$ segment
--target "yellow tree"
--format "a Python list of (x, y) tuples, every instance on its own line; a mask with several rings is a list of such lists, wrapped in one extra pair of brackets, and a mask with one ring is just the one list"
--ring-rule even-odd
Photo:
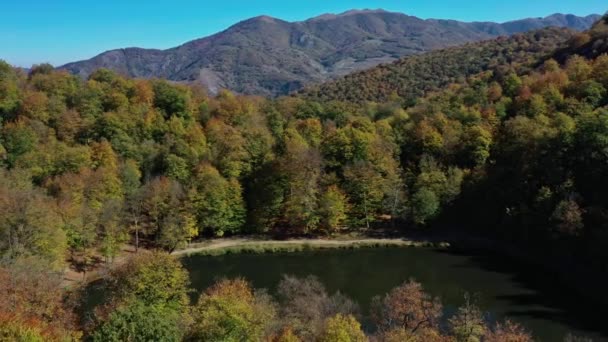
[(255, 293), (247, 282), (241, 278), (234, 280), (221, 280), (208, 289), (202, 294), (192, 312), (194, 323), (191, 330), (191, 338), (195, 340), (236, 342), (241, 341), (261, 341), (267, 336), (268, 330), (276, 315), (274, 304), (266, 297)]
[(339, 314), (326, 320), (324, 330), (319, 340), (322, 342), (364, 342), (368, 340), (361, 328), (360, 323), (351, 315), (345, 315)]
[(329, 233), (335, 232), (343, 225), (347, 218), (347, 214), (348, 204), (346, 195), (336, 186), (332, 185), (327, 188), (320, 197), (319, 201), (318, 212), (320, 219), (320, 225)]

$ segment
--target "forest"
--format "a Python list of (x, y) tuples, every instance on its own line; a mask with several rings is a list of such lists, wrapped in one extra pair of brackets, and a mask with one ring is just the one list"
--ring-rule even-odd
[(336, 80), (310, 86), (300, 91), (300, 96), (324, 102), (333, 100), (363, 103), (370, 101), (377, 102), (386, 102), (398, 96), (405, 106), (411, 106), (419, 98), (432, 91), (438, 91), (452, 83), (463, 83), (471, 75), (490, 70), (497, 72), (514, 71), (518, 73), (525, 73), (536, 67), (540, 60), (553, 53), (566, 41), (575, 37), (577, 32), (567, 29), (547, 28), (476, 43), (469, 43), (451, 48), (434, 51), (401, 59), (393, 63), (350, 74)]
[[(255, 290), (243, 280), (223, 280), (201, 294), (196, 305), (189, 307), (187, 277), (169, 254), (200, 238), (255, 234), (274, 236), (330, 235), (373, 228), (432, 230), (440, 225), (524, 246), (544, 246), (601, 272), (606, 272), (608, 236), (608, 119), (608, 57), (607, 53), (608, 17), (588, 31), (567, 39), (555, 53), (533, 61), (505, 57), (500, 67), (466, 73), (444, 88), (412, 101), (395, 93), (381, 102), (343, 102), (296, 95), (274, 99), (238, 95), (225, 91), (211, 97), (200, 87), (157, 80), (130, 79), (101, 68), (85, 80), (42, 64), (26, 73), (3, 62), (0, 66), (0, 280), (0, 337), (21, 336), (23, 341), (87, 339), (108, 341), (151, 332), (173, 334), (166, 339), (214, 340), (211, 334), (235, 334), (227, 340), (241, 342), (243, 334), (276, 341), (365, 341), (352, 301), (325, 293), (318, 282), (284, 279), (278, 299)], [(424, 293), (418, 284), (410, 281), (377, 301), (376, 328), (381, 341), (529, 341), (520, 327), (508, 322), (493, 326), (482, 320), (473, 304), (464, 307), (444, 325), (440, 302)], [(55, 275), (69, 263), (79, 263), (85, 270), (96, 254), (111, 262), (125, 243), (160, 252), (143, 253), (110, 275), (116, 288), (90, 324), (77, 319), (78, 291), (64, 292)]]

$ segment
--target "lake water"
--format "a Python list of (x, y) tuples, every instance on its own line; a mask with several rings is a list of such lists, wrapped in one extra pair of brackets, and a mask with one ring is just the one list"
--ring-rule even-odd
[(421, 248), (382, 248), (378, 249), (333, 250), (290, 253), (266, 254), (230, 254), (216, 257), (192, 256), (183, 259), (184, 264), (190, 272), (192, 285), (199, 292), (221, 277), (244, 277), (257, 288), (267, 288), (272, 294), (284, 274), (302, 277), (309, 275), (316, 275), (330, 292), (340, 291), (359, 303), (365, 316), (373, 296), (385, 294), (392, 288), (409, 279), (414, 279), (422, 284), (426, 291), (441, 298), (445, 308), (449, 311), (461, 305), (466, 292), (475, 296), (478, 305), (493, 320), (507, 317), (524, 325), (535, 336), (536, 340), (550, 342), (561, 341), (568, 332), (591, 337), (596, 341), (606, 341), (608, 328), (603, 319), (602, 308), (580, 298), (558, 284), (555, 280), (539, 271), (508, 259), (483, 253), (461, 253)]

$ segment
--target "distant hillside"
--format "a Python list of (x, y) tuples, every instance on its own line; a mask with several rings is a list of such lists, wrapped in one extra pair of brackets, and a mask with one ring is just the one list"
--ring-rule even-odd
[(586, 57), (590, 59), (595, 58), (603, 54), (608, 53), (608, 14), (601, 19), (597, 21), (588, 31), (580, 33), (573, 37), (566, 47), (557, 52), (553, 57), (560, 62), (564, 62), (570, 55), (577, 54)]
[(301, 96), (321, 101), (337, 100), (360, 103), (365, 102), (383, 102), (396, 94), (409, 104), (429, 91), (438, 90), (451, 83), (461, 83), (469, 76), (491, 69), (503, 70), (510, 67), (525, 68), (533, 67), (539, 59), (550, 55), (577, 34), (572, 30), (560, 28), (548, 28), (515, 35), (508, 38), (503, 37), (494, 39), (431, 52), (421, 55), (406, 57), (391, 64), (380, 65), (372, 69), (351, 74), (337, 80), (308, 88), (301, 91)]
[(595, 15), (585, 17), (557, 14), (544, 18), (525, 19), (501, 24), (488, 22), (467, 23), (450, 20), (425, 20), (399, 13), (393, 13), (380, 10), (348, 11), (339, 15), (327, 14), (301, 22), (289, 22), (265, 16), (256, 17), (239, 23), (218, 34), (189, 42), (177, 47), (166, 50), (131, 48), (108, 51), (88, 60), (68, 64), (60, 68), (85, 77), (98, 68), (105, 67), (129, 76), (147, 78), (157, 77), (171, 80), (200, 82), (214, 92), (224, 87), (240, 93), (264, 95), (282, 95), (301, 88), (307, 84), (321, 82), (356, 71), (391, 62), (401, 57), (504, 35), (512, 34), (549, 26), (567, 27), (578, 30), (587, 29), (600, 17)]

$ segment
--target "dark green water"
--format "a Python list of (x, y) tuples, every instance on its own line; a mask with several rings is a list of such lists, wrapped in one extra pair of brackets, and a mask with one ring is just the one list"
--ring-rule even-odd
[(315, 275), (322, 281), (330, 292), (340, 291), (359, 303), (365, 315), (373, 296), (381, 295), (410, 278), (422, 283), (426, 291), (440, 298), (449, 312), (463, 303), (465, 292), (475, 295), (478, 300), (477, 304), (485, 311), (490, 319), (502, 319), (508, 317), (523, 324), (540, 341), (561, 341), (568, 332), (591, 337), (596, 341), (605, 341), (607, 327), (600, 312), (600, 307), (579, 298), (558, 284), (555, 280), (538, 271), (498, 256), (470, 253), (458, 253), (419, 248), (383, 248), (379, 249), (335, 250), (294, 253), (264, 254), (235, 254), (216, 257), (194, 256), (184, 258), (184, 263), (191, 275), (192, 286), (198, 290), (203, 290), (219, 278), (245, 277), (256, 287), (274, 291), (283, 274), (299, 276)]

